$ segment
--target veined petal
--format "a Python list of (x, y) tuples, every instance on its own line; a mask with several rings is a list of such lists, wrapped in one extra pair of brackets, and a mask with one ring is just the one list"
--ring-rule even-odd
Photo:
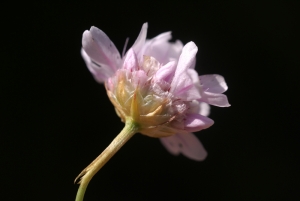
[(177, 154), (181, 153), (188, 158), (193, 160), (200, 161), (204, 160), (207, 156), (207, 153), (199, 139), (193, 134), (191, 133), (187, 133), (185, 134), (175, 134), (171, 136), (162, 138), (160, 138), (161, 143), (162, 143), (169, 152), (174, 155), (179, 155)]
[(217, 94), (208, 92), (204, 92), (201, 98), (201, 99), (198, 100), (202, 101), (208, 103), (208, 104), (220, 107), (229, 107), (230, 105), (228, 101), (227, 96), (223, 94)]
[(83, 33), (82, 44), (83, 48), (87, 54), (91, 59), (93, 61), (99, 64), (100, 66), (105, 65), (111, 68), (112, 73), (114, 73), (120, 66), (122, 62), (120, 55), (117, 49), (113, 43), (105, 33), (99, 29), (95, 27), (91, 27), (90, 31), (86, 31)]
[(183, 72), (187, 71), (188, 68), (190, 68), (194, 61), (194, 59), (198, 50), (198, 49), (194, 42), (189, 42), (184, 46), (181, 54), (179, 58), (177, 69), (175, 75), (176, 77), (180, 76)]
[(225, 81), (223, 76), (216, 74), (211, 74), (207, 75), (203, 75), (199, 77), (200, 79), (201, 84), (204, 91), (214, 93), (221, 93), (225, 92), (228, 88), (228, 87)]
[(171, 92), (177, 96), (180, 96), (182, 99), (185, 95), (186, 96), (186, 100), (191, 100), (195, 98), (196, 97), (200, 98), (200, 94), (194, 85), (193, 81), (191, 77), (187, 72), (193, 63), (193, 61), (197, 52), (197, 47), (193, 42), (189, 42), (184, 46), (178, 62), (177, 68), (172, 82), (171, 85)]
[(213, 125), (214, 121), (211, 119), (207, 117), (203, 116), (199, 114), (187, 114), (185, 122), (185, 130), (190, 132), (194, 132), (199, 131), (203, 129), (205, 129)]

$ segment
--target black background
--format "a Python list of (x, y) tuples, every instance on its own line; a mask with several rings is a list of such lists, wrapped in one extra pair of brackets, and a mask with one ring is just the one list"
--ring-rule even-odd
[(149, 23), (148, 39), (171, 29), (174, 39), (180, 39), (184, 44), (193, 40), (199, 48), (197, 56), (197, 71), (201, 74), (219, 73), (224, 76), (229, 87), (226, 93), (232, 106), (228, 108), (213, 107), (210, 116), (215, 122), (212, 128), (196, 133), (209, 153), (205, 162), (195, 162), (181, 156), (176, 157), (169, 154), (157, 139), (136, 135), (118, 152), (92, 180), (86, 192), (85, 200), (291, 200), (300, 199), (299, 162), (299, 92), (299, 34), (295, 32), (299, 25), (298, 17), (299, 7), (297, 2), (209, 1), (171, 3), (150, 1), (134, 2), (99, 1), (91, 3), (86, 2), (54, 3), (31, 3), (17, 4), (4, 7), (3, 23), (1, 81), (1, 112), (3, 119), (1, 129), (1, 180), (3, 200), (74, 200), (78, 185), (73, 184), (74, 179), (110, 142), (123, 127), (106, 95), (104, 86), (96, 83), (87, 69), (80, 55), (82, 33), (93, 25), (103, 30), (121, 51), (123, 47), (126, 37), (130, 37), (129, 46), (133, 44), (144, 21)]

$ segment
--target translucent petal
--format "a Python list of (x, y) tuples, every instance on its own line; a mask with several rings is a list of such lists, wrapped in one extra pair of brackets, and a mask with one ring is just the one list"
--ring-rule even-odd
[(216, 93), (221, 93), (225, 92), (228, 88), (228, 87), (225, 81), (223, 76), (215, 74), (211, 74), (207, 75), (204, 75), (200, 76), (200, 80), (203, 90), (207, 92)]
[(204, 92), (201, 98), (201, 99), (198, 100), (202, 101), (208, 103), (208, 104), (220, 107), (229, 107), (230, 105), (228, 101), (227, 96), (223, 94), (217, 94), (208, 92)]
[(180, 151), (180, 148), (178, 140), (175, 136), (177, 134), (167, 137), (159, 138), (161, 142), (170, 153), (174, 155), (179, 155)]
[(181, 153), (188, 158), (193, 160), (200, 161), (204, 160), (207, 156), (207, 153), (202, 144), (199, 140), (194, 134), (190, 133), (185, 133), (187, 134), (176, 134), (169, 137), (161, 138), (160, 139), (161, 142), (170, 153), (174, 155), (179, 155), (177, 154)]
[(91, 27), (90, 31), (86, 31), (83, 33), (82, 44), (83, 48), (87, 54), (88, 54), (92, 61), (96, 62), (100, 65), (104, 65), (109, 66), (112, 70), (112, 72), (115, 72), (120, 66), (122, 61), (119, 53), (117, 49), (113, 43), (105, 33), (99, 29), (95, 27)]
[(147, 34), (148, 24), (149, 23), (144, 23), (139, 34), (139, 35), (136, 40), (132, 47), (132, 48), (137, 55), (139, 51), (140, 52), (145, 43)]
[(142, 50), (141, 49), (140, 56), (141, 56), (145, 55), (153, 57), (157, 59), (160, 63), (165, 64), (168, 62), (169, 62), (169, 57), (168, 52), (169, 52), (171, 47), (171, 43), (167, 42), (171, 39), (171, 32), (166, 32), (159, 35), (152, 39), (146, 41), (146, 43)]
[(207, 117), (194, 113), (196, 114), (188, 114), (186, 115), (185, 124), (185, 130), (190, 132), (194, 132), (199, 131), (203, 129), (205, 129), (213, 125), (214, 121), (211, 119)]
[(199, 114), (203, 116), (208, 116), (210, 113), (210, 108), (209, 104), (208, 104), (204, 102), (200, 102), (200, 109)]
[(111, 73), (110, 68), (108, 66), (104, 65), (101, 66), (96, 64), (97, 63), (93, 62), (83, 49), (81, 49), (81, 54), (87, 66), (87, 67), (94, 77), (96, 81), (101, 83), (103, 82), (110, 77)]

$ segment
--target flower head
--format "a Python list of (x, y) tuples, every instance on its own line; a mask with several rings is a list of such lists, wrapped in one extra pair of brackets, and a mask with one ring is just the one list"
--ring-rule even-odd
[(195, 66), (196, 54), (198, 49), (194, 42), (190, 42), (184, 45), (179, 41), (173, 43), (169, 42), (172, 36), (170, 32), (163, 33), (150, 40), (146, 40), (147, 26), (145, 22), (138, 37), (133, 45), (122, 58), (114, 45), (104, 32), (93, 26), (89, 31), (84, 32), (82, 41), (83, 47), (81, 52), (88, 68), (98, 82), (105, 83), (108, 95), (122, 121), (125, 122), (129, 119), (136, 124), (138, 128), (138, 132), (151, 137), (158, 137), (165, 146), (171, 153), (176, 155), (181, 153), (190, 158), (196, 160), (203, 160), (206, 156), (206, 152), (201, 143), (191, 132), (195, 132), (210, 127), (215, 122), (206, 116), (209, 114), (209, 104), (222, 107), (230, 107), (226, 95), (221, 94), (227, 90), (227, 86), (223, 77), (219, 75), (205, 75), (199, 77), (194, 68)]

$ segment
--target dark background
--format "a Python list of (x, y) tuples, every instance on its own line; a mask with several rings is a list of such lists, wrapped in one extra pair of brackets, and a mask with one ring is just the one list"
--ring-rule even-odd
[(228, 108), (212, 107), (211, 117), (215, 122), (214, 126), (197, 134), (208, 152), (208, 158), (203, 162), (195, 162), (181, 156), (175, 157), (169, 154), (158, 140), (140, 135), (134, 136), (91, 181), (86, 193), (85, 200), (201, 200), (300, 200), (299, 163), (299, 69), (299, 33), (295, 32), (299, 25), (298, 17), (299, 5), (294, 1), (271, 2), (263, 1), (256, 2), (250, 1), (208, 1), (171, 3), (150, 1), (136, 2), (98, 1), (91, 3), (86, 2), (58, 3), (31, 3), (17, 4), (4, 7), (3, 23), (1, 81), (1, 113), (3, 117), (1, 129), (1, 194), (3, 200), (74, 200), (78, 185), (73, 184), (74, 178), (104, 149), (123, 127), (106, 95), (104, 86), (96, 83), (87, 69), (80, 55), (82, 33), (93, 25), (103, 30), (121, 51), (123, 47), (126, 37), (130, 37), (129, 47), (133, 44), (144, 21), (149, 23), (148, 39), (171, 29), (174, 39), (180, 39), (184, 44), (193, 40), (199, 48), (197, 56), (197, 69), (200, 74), (220, 74), (224, 76), (229, 87), (226, 93), (232, 106)]

